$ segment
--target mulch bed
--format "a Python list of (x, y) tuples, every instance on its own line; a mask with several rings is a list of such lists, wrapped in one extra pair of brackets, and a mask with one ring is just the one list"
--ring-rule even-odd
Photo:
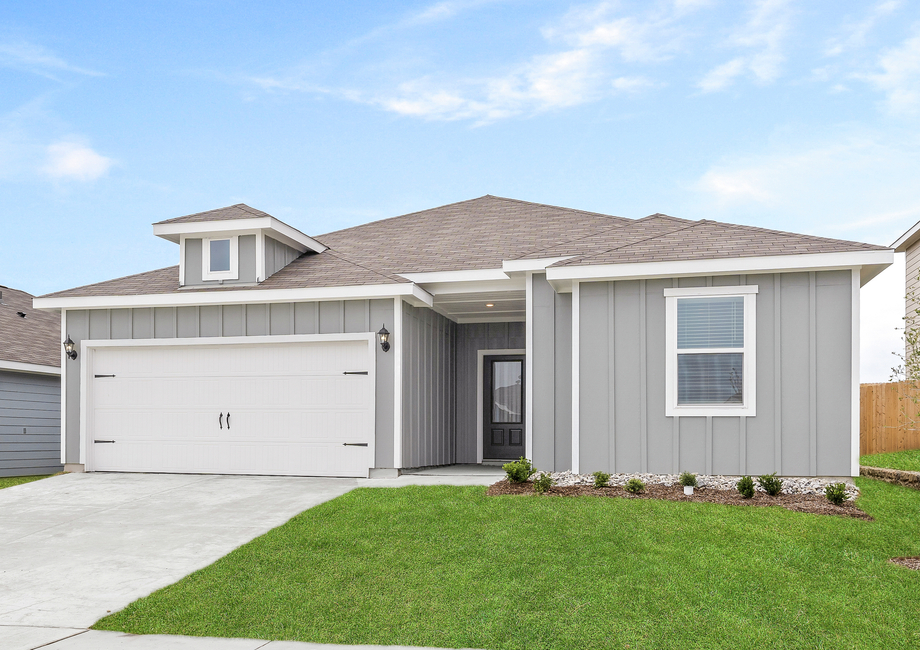
[[(702, 488), (695, 488), (693, 496), (684, 495), (682, 486), (647, 485), (644, 492), (640, 494), (631, 494), (622, 487), (616, 486), (597, 488), (590, 486), (580, 485), (576, 486), (552, 486), (544, 496), (576, 497), (581, 496), (612, 497), (634, 499), (652, 499), (689, 502), (713, 503), (727, 505), (750, 506), (780, 506), (792, 511), (815, 514), (850, 517), (873, 522), (873, 517), (858, 508), (853, 502), (847, 501), (841, 506), (836, 506), (820, 495), (782, 494), (774, 497), (758, 491), (751, 499), (745, 499), (736, 490), (721, 490)], [(506, 478), (491, 485), (486, 492), (487, 496), (535, 494), (532, 482), (511, 483)]]
[(910, 569), (916, 570), (920, 570), (920, 557), (898, 557), (894, 558), (890, 558), (890, 562), (903, 566)]

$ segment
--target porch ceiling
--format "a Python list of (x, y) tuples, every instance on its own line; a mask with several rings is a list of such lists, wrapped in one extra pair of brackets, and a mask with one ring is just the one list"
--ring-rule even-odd
[(496, 320), (521, 321), (525, 320), (526, 308), (526, 291), (515, 290), (499, 292), (484, 292), (460, 294), (436, 295), (434, 301), (435, 308), (451, 318), (459, 322), (470, 322)]

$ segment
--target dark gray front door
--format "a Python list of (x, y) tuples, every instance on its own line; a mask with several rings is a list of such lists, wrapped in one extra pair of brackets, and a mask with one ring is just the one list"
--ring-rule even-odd
[(483, 371), (484, 403), (483, 422), (483, 458), (507, 460), (516, 459), (525, 454), (524, 435), (524, 355), (519, 355), (484, 356)]

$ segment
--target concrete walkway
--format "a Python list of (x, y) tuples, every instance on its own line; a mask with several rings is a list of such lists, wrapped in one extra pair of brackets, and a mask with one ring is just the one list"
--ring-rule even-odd
[(339, 648), (348, 647), (246, 640), (137, 636), (86, 630), (96, 620), (211, 563), (304, 510), (349, 492), (356, 487), (399, 487), (407, 485), (484, 485), (499, 479), (493, 468), (464, 470), (460, 467), (387, 479), (355, 479), (144, 474), (68, 474), (0, 490), (0, 650), (29, 650), (40, 647), (68, 650), (75, 649), (168, 648), (209, 650), (213, 648)]

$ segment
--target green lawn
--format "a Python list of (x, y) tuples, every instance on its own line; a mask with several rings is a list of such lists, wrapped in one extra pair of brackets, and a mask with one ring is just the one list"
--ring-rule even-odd
[(97, 622), (95, 628), (142, 634), (155, 633), (298, 640), (328, 643), (429, 645), (451, 647), (527, 649), (648, 648), (920, 648), (920, 573), (886, 562), (892, 556), (920, 555), (920, 491), (869, 479), (856, 479), (863, 492), (858, 503), (877, 519), (873, 522), (796, 513), (779, 508), (732, 507), (647, 500), (523, 496), (485, 497), (485, 488), (435, 487), (360, 489), (305, 512), (204, 569)]
[(50, 475), (38, 475), (34, 476), (6, 477), (0, 477), (0, 489), (6, 488), (42, 479), (46, 478)]
[(860, 464), (869, 466), (894, 469), (920, 472), (920, 450), (910, 450), (906, 451), (860, 456)]

